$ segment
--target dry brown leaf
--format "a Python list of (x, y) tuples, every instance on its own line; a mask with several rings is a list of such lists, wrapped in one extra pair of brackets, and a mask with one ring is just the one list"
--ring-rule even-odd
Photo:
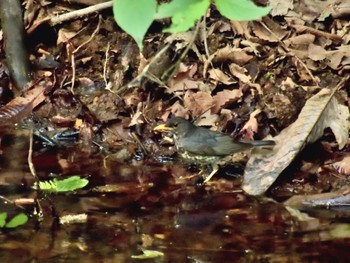
[(217, 113), (225, 106), (237, 101), (243, 96), (243, 93), (241, 89), (229, 90), (226, 89), (222, 91), (217, 93), (214, 97), (213, 95), (213, 105), (211, 111), (216, 114)]
[(315, 61), (319, 61), (325, 59), (327, 55), (327, 51), (322, 47), (311, 43), (308, 48), (309, 58), (310, 58)]
[(250, 61), (253, 57), (252, 55), (248, 55), (243, 49), (239, 48), (233, 48), (232, 46), (228, 45), (223, 48), (219, 49), (215, 52), (215, 56), (213, 60), (214, 63), (220, 63), (228, 61), (230, 61), (239, 65), (243, 65)]
[(315, 95), (307, 101), (298, 118), (292, 125), (282, 131), (279, 135), (274, 138), (276, 145), (272, 152), (269, 155), (253, 154), (252, 158), (248, 161), (244, 176), (244, 180), (242, 186), (243, 190), (252, 195), (258, 195), (262, 194), (269, 188), (282, 172), (294, 159), (297, 155), (306, 145), (314, 142), (322, 136), (325, 128), (330, 127), (334, 134), (338, 143), (340, 149), (344, 147), (347, 142), (350, 124), (349, 119), (350, 115), (349, 110), (346, 106), (339, 104), (334, 95), (337, 89), (322, 89), (319, 93)]
[(258, 109), (251, 113), (249, 119), (245, 124), (241, 130), (240, 133), (245, 135), (244, 138), (248, 140), (254, 140), (254, 134), (257, 133), (258, 129), (258, 123), (256, 117), (261, 111), (262, 110)]
[(212, 34), (217, 31), (220, 32), (226, 32), (231, 30), (231, 26), (228, 22), (221, 20), (219, 20), (211, 25), (207, 31), (207, 34), (208, 36)]
[(216, 68), (217, 69), (212, 69), (208, 71), (209, 75), (210, 78), (214, 80), (222, 83), (228, 85), (238, 82), (231, 78), (222, 71), (221, 70)]
[(247, 75), (248, 73), (246, 69), (236, 64), (233, 63), (229, 65), (229, 69), (232, 75), (237, 78), (244, 83), (249, 83), (251, 79), (251, 76)]
[(44, 92), (51, 88), (52, 83), (47, 83), (42, 81), (34, 88), (30, 90), (26, 91), (23, 97), (17, 97), (12, 100), (0, 109), (0, 126), (5, 126), (15, 124), (13, 123), (18, 122), (29, 115), (35, 107), (45, 100)]
[(76, 36), (79, 33), (77, 32), (68, 30), (64, 28), (61, 28), (58, 33), (57, 44), (58, 45), (62, 43), (66, 43)]
[(279, 16), (288, 14), (288, 11), (293, 9), (293, 0), (270, 0), (269, 2), (270, 6), (272, 9), (269, 13), (273, 16)]
[(190, 91), (187, 91), (184, 96), (184, 102), (185, 106), (192, 114), (195, 117), (199, 116), (210, 109), (211, 108), (213, 103), (213, 99), (211, 95), (207, 92), (201, 92), (201, 91), (194, 93)]
[(312, 34), (307, 33), (305, 34), (300, 35), (292, 37), (291, 37), (283, 41), (287, 46), (305, 45), (310, 45), (308, 44), (314, 43), (316, 36)]
[(196, 73), (197, 69), (197, 65), (193, 64), (195, 65), (187, 66), (182, 66), (176, 76), (171, 79), (168, 84), (169, 88), (168, 90), (166, 91), (172, 93), (177, 92), (181, 94), (188, 90), (193, 89), (206, 90), (207, 86), (203, 81), (195, 80), (193, 79), (193, 75)]
[(195, 122), (197, 126), (209, 126), (217, 128), (216, 127), (216, 123), (219, 118), (219, 115), (215, 114), (213, 114), (209, 111), (207, 111), (199, 117)]
[(272, 42), (276, 42), (280, 41), (286, 36), (287, 36), (288, 32), (282, 29), (279, 24), (278, 24), (271, 19), (266, 16), (262, 18), (263, 22), (253, 21), (252, 24), (252, 29), (255, 35), (259, 38), (265, 41)]
[(333, 163), (333, 167), (340, 173), (343, 174), (350, 175), (350, 156), (345, 156), (342, 160), (337, 162)]
[[(188, 119), (188, 111), (185, 107), (181, 105), (179, 101), (177, 101), (169, 108), (171, 113), (176, 116), (181, 117), (187, 119)], [(162, 116), (161, 120), (166, 121), (168, 118), (169, 114), (166, 116)]]

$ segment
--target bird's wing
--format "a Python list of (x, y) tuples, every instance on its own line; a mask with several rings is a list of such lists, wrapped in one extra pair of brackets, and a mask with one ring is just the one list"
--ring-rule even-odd
[(192, 135), (190, 140), (185, 142), (187, 143), (181, 146), (187, 151), (195, 154), (210, 155), (219, 156), (223, 155), (227, 155), (244, 150), (251, 147), (250, 145), (245, 143), (235, 142), (233, 138), (227, 135), (222, 134), (218, 132), (214, 132), (204, 128), (198, 128)]

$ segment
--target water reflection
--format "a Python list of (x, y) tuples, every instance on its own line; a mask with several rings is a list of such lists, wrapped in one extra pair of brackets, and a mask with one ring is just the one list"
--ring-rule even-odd
[[(183, 165), (174, 163), (160, 164), (153, 159), (135, 160), (120, 162), (102, 155), (90, 155), (80, 152), (78, 148), (60, 149), (34, 154), (33, 161), (40, 178), (78, 174), (90, 178), (90, 183), (86, 189), (71, 193), (44, 195), (35, 191), (31, 187), (34, 181), (27, 168), (26, 154), (18, 155), (18, 165), (6, 165), (7, 146), (3, 144), (2, 167), (0, 175), (0, 187), (2, 195), (12, 201), (22, 198), (31, 198), (37, 201), (43, 214), (42, 219), (33, 214), (36, 206), (30, 205), (24, 206), (32, 218), (26, 225), (13, 230), (2, 230), (0, 237), (0, 262), (18, 261), (23, 262), (139, 262), (139, 259), (132, 259), (132, 255), (142, 254), (142, 250), (154, 250), (163, 252), (165, 256), (154, 259), (143, 260), (147, 262), (328, 262), (343, 261), (348, 253), (349, 230), (348, 215), (333, 217), (334, 211), (324, 209), (318, 212), (310, 212), (306, 214), (286, 208), (283, 204), (264, 198), (255, 198), (247, 196), (239, 190), (240, 178), (222, 179), (218, 178), (206, 186), (197, 186), (196, 180)], [(59, 224), (59, 217), (75, 214), (86, 214), (87, 220), (79, 223)], [(1, 210), (14, 214), (22, 210), (2, 199)], [(26, 138), (20, 149), (26, 151)]]

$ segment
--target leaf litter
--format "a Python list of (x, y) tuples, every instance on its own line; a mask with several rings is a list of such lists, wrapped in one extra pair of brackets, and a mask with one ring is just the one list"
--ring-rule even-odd
[[(152, 133), (152, 129), (157, 122), (163, 122), (173, 115), (195, 120), (196, 124), (232, 134), (237, 138), (256, 139), (271, 137), (278, 143), (273, 150), (262, 154), (253, 152), (246, 166), (244, 176), (238, 175), (239, 184), (235, 180), (235, 170), (229, 167), (215, 176), (212, 183), (204, 187), (213, 191), (226, 191), (243, 187), (248, 194), (257, 195), (267, 194), (279, 200), (288, 198), (299, 193), (309, 195), (322, 192), (331, 192), (341, 197), (345, 191), (339, 191), (340, 185), (345, 182), (348, 175), (347, 161), (349, 125), (348, 120), (348, 81), (343, 81), (339, 90), (335, 88), (348, 72), (350, 60), (347, 8), (338, 1), (306, 1), (302, 2), (271, 0), (272, 10), (270, 16), (255, 22), (229, 21), (218, 16), (216, 10), (212, 7), (206, 19), (207, 26), (196, 39), (170, 79), (162, 78), (164, 71), (174, 64), (192, 40), (195, 30), (185, 33), (168, 36), (152, 27), (144, 42), (144, 51), (141, 55), (135, 43), (117, 27), (109, 13), (104, 13), (99, 28), (97, 15), (92, 15), (86, 20), (82, 19), (61, 24), (45, 33), (52, 34), (55, 42), (41, 37), (30, 48), (31, 60), (36, 61), (40, 58), (52, 57), (60, 66), (53, 68), (35, 68), (36, 79), (42, 78), (54, 87), (48, 92), (39, 91), (38, 103), (33, 104), (29, 95), (27, 101), (12, 100), (17, 118), (5, 121), (13, 123), (31, 114), (36, 126), (42, 129), (40, 119), (45, 118), (47, 130), (77, 129), (81, 132), (80, 141), (90, 157), (101, 150), (107, 155), (106, 166), (99, 164), (105, 170), (115, 170), (127, 179), (131, 172), (109, 163), (128, 162), (137, 172), (137, 180), (143, 191), (128, 182), (118, 182), (122, 188), (118, 187), (113, 178), (104, 178), (106, 187), (96, 186), (102, 193), (113, 192), (126, 195), (131, 192), (130, 203), (140, 201), (146, 208), (173, 194), (172, 190), (180, 184), (195, 184), (191, 179), (185, 180), (188, 171), (181, 165), (170, 168), (165, 172), (173, 178), (168, 182), (170, 189), (161, 189), (161, 197), (154, 194), (157, 185), (151, 186), (148, 180), (158, 178), (152, 171), (148, 174), (141, 172), (135, 159), (158, 166), (157, 158), (170, 149), (168, 143), (158, 146), (159, 136)], [(27, 26), (31, 33), (43, 29), (35, 25), (49, 15), (72, 8), (61, 2), (42, 1), (40, 6), (29, 0), (25, 14)], [(328, 156), (314, 159), (304, 155), (308, 147), (319, 147)], [(72, 167), (77, 170), (81, 169), (79, 162), (61, 157), (62, 170)], [(170, 48), (157, 58), (142, 77), (137, 78), (163, 47), (166, 42)], [(103, 205), (109, 209), (117, 206), (107, 196)], [(23, 114), (15, 107), (23, 103), (26, 109)], [(76, 118), (85, 125), (77, 125)], [(184, 186), (189, 192), (194, 190), (190, 187)], [(76, 49), (74, 60), (72, 65), (72, 55)], [(118, 205), (122, 206), (126, 201), (121, 201)], [(88, 41), (96, 30), (94, 37)]]

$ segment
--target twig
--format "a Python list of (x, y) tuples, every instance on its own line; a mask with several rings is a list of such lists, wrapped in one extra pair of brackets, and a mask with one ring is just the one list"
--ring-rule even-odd
[(150, 66), (157, 62), (162, 55), (167, 51), (170, 46), (170, 44), (168, 44), (160, 50), (151, 60), (143, 69), (139, 75), (135, 77), (132, 81), (125, 85), (119, 88), (116, 92), (116, 94), (119, 94), (126, 90), (126, 89), (137, 86), (140, 84), (142, 78), (147, 76)]
[(39, 179), (36, 173), (34, 165), (32, 161), (33, 147), (33, 129), (30, 129), (29, 148), (28, 153), (28, 157), (27, 159), (30, 171), (34, 178), (38, 181), (39, 181)]
[(72, 53), (71, 57), (72, 73), (71, 87), (70, 89), (73, 94), (74, 94), (74, 88), (76, 75), (75, 72), (75, 54), (84, 46), (90, 42), (94, 38), (98, 31), (99, 31), (102, 19), (101, 15), (100, 14), (98, 24), (96, 28), (88, 40), (83, 43), (76, 48)]
[(103, 75), (106, 86), (108, 85), (107, 76), (106, 78), (107, 74), (107, 65), (109, 60), (109, 56), (110, 42), (108, 42), (105, 54), (105, 58), (103, 71)]
[(295, 28), (297, 32), (305, 32), (310, 33), (317, 36), (322, 37), (326, 37), (324, 38), (330, 39), (334, 41), (340, 42), (342, 41), (342, 37), (337, 35), (322, 31), (317, 29), (302, 25), (290, 25)]
[(52, 17), (51, 18), (49, 21), (49, 24), (53, 26), (61, 23), (65, 21), (75, 19), (92, 13), (97, 12), (101, 10), (109, 8), (113, 6), (113, 1), (108, 1), (108, 2), (97, 4), (89, 7), (74, 11), (70, 12), (60, 15)]

